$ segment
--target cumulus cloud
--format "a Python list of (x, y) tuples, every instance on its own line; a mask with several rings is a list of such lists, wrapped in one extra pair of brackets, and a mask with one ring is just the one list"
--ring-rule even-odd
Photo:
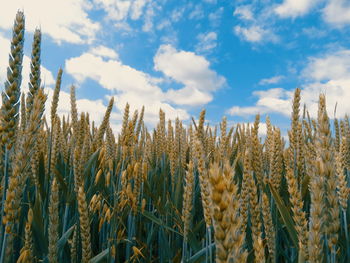
[[(330, 117), (334, 117), (333, 112), (337, 103), (337, 116), (342, 117), (346, 114), (350, 114), (350, 107), (348, 100), (350, 97), (350, 50), (345, 49), (334, 52), (330, 52), (324, 55), (309, 58), (307, 64), (301, 73), (303, 83), (301, 93), (301, 104), (305, 104), (312, 117), (316, 117), (317, 113), (319, 94), (323, 92), (326, 96), (327, 108)], [(276, 88), (263, 91), (257, 91), (252, 94), (258, 98), (255, 105), (246, 107), (232, 107), (227, 112), (232, 115), (245, 116), (253, 115), (259, 113), (279, 113), (289, 117), (291, 110), (291, 104), (294, 90), (288, 90), (280, 88)]]
[(251, 4), (249, 5), (239, 5), (234, 9), (233, 15), (239, 19), (240, 23), (233, 28), (233, 32), (241, 39), (248, 42), (255, 43), (278, 42), (279, 38), (277, 36), (274, 31), (273, 24), (273, 19), (270, 8), (264, 7), (259, 11), (256, 4)]
[(131, 19), (135, 20), (139, 19), (142, 14), (144, 7), (148, 1), (149, 0), (135, 0), (132, 5), (131, 8)]
[(334, 53), (319, 57), (313, 57), (309, 58), (308, 66), (304, 69), (303, 74), (305, 78), (309, 78), (318, 81), (326, 81), (332, 79), (342, 79), (346, 78), (349, 74), (350, 70), (350, 50), (340, 50)]
[[(327, 23), (332, 25), (336, 27), (342, 27), (350, 23), (350, 5), (348, 1), (344, 0), (329, 0), (325, 1), (321, 0), (284, 0), (281, 4), (277, 5), (274, 9), (275, 13), (282, 18), (294, 18), (302, 16), (309, 14), (316, 6), (322, 7), (321, 11), (323, 20)], [(323, 4), (323, 6), (320, 5)]]
[(107, 14), (107, 19), (109, 19), (117, 21), (123, 20), (129, 17), (134, 20), (136, 20), (140, 18), (143, 12), (143, 10), (149, 0), (93, 0), (94, 4), (95, 4), (96, 8), (103, 9)]
[(155, 70), (160, 71), (165, 75), (170, 83), (175, 82), (183, 86), (178, 89), (171, 89), (163, 90), (159, 87), (164, 83), (164, 79), (156, 78), (144, 72), (131, 67), (122, 63), (117, 57), (114, 58), (103, 55), (107, 52), (86, 52), (77, 57), (67, 59), (65, 64), (66, 72), (73, 76), (76, 81), (81, 84), (88, 79), (94, 80), (104, 88), (110, 90), (111, 96), (115, 96), (117, 108), (122, 112), (127, 101), (132, 109), (144, 105), (146, 109), (145, 121), (154, 126), (158, 119), (159, 109), (162, 108), (169, 118), (173, 118), (178, 117), (185, 120), (189, 118), (189, 113), (181, 106), (198, 106), (203, 105), (209, 102), (213, 99), (213, 92), (222, 87), (225, 83), (225, 79), (210, 69), (210, 63), (202, 56), (197, 55), (192, 52), (177, 50), (172, 45), (161, 45), (154, 57), (154, 66)]
[(259, 85), (263, 85), (276, 84), (280, 82), (284, 77), (285, 76), (277, 75), (279, 76), (274, 76), (270, 78), (266, 78), (262, 79), (259, 81)]
[(264, 30), (261, 27), (257, 26), (253, 26), (249, 28), (245, 28), (240, 26), (235, 26), (234, 31), (238, 36), (242, 37), (246, 40), (250, 42), (259, 42), (263, 39), (263, 35), (265, 34)]
[[(210, 94), (225, 85), (226, 81), (225, 78), (219, 75), (214, 71), (210, 69), (210, 63), (202, 56), (197, 55), (192, 52), (177, 50), (171, 45), (162, 45), (158, 50), (156, 55), (154, 58), (155, 69), (162, 72), (166, 76), (175, 81), (185, 86), (186, 88), (178, 92), (177, 100), (183, 99), (183, 102), (188, 102), (189, 104), (191, 100), (196, 101), (198, 105), (208, 103), (210, 98)], [(168, 93), (174, 95), (175, 90)], [(175, 97), (170, 96), (170, 100)]]
[(186, 86), (193, 87), (202, 90), (214, 91), (225, 85), (225, 79), (214, 71), (210, 69), (210, 63), (202, 56), (196, 55), (195, 53), (176, 49), (170, 45), (161, 45), (154, 59), (155, 69), (164, 73), (165, 75)]
[(153, 28), (154, 24), (153, 19), (155, 15), (155, 10), (154, 12), (155, 7), (154, 6), (150, 4), (147, 8), (145, 14), (144, 23), (142, 29), (145, 32), (149, 32), (153, 30)]
[[(244, 4), (238, 3), (233, 13), (233, 16), (239, 19), (239, 23), (233, 28), (233, 32), (243, 40), (253, 43), (279, 42), (280, 38), (277, 34), (282, 29), (278, 24), (281, 19), (301, 17), (310, 14), (314, 9), (316, 14), (321, 14), (324, 21), (332, 26), (341, 28), (350, 23), (350, 4), (345, 0), (284, 0), (277, 4), (273, 4), (274, 1), (269, 0), (262, 3), (255, 1), (249, 4)], [(311, 38), (319, 38), (324, 37), (327, 32), (326, 29), (310, 27), (308, 28), (303, 28), (302, 33), (309, 36)]]
[(92, 6), (89, 2), (82, 0), (49, 1), (44, 0), (26, 1), (28, 0), (15, 0), (4, 3), (0, 10), (0, 28), (7, 30), (12, 28), (15, 15), (18, 9), (23, 9), (26, 16), (26, 30), (33, 31), (39, 26), (42, 28), (43, 33), (49, 35), (55, 41), (59, 43), (63, 41), (77, 44), (87, 42), (93, 41), (97, 32), (100, 28), (100, 25), (96, 22), (92, 21), (88, 16), (88, 11), (91, 10)]
[(105, 46), (99, 45), (101, 46), (98, 46), (91, 48), (89, 52), (94, 55), (95, 55), (107, 58), (118, 59), (118, 54), (112, 49)]
[(107, 18), (113, 20), (118, 20), (116, 21), (122, 20), (126, 18), (130, 10), (131, 6), (131, 1), (108, 0), (107, 0), (94, 0), (94, 4), (99, 8), (104, 10), (107, 14)]
[(76, 57), (74, 57), (66, 60), (65, 66), (68, 73), (72, 75), (78, 82), (82, 82), (89, 78), (95, 80), (103, 86), (103, 87), (112, 91), (120, 91), (124, 92), (129, 91), (135, 91), (152, 92), (156, 94), (160, 93), (162, 91), (155, 85), (160, 79), (153, 78), (149, 75), (141, 71), (139, 71), (129, 66), (123, 64), (121, 61), (112, 59), (105, 59), (100, 56), (88, 52)]
[(196, 52), (200, 53), (204, 53), (209, 52), (217, 46), (217, 33), (215, 32), (209, 32), (207, 33), (202, 33), (197, 36), (197, 40), (200, 42), (196, 45)]
[(167, 102), (166, 95), (157, 85), (162, 81), (143, 72), (123, 64), (120, 60), (114, 59), (107, 59), (92, 53), (83, 53), (82, 55), (66, 60), (66, 71), (74, 77), (78, 83), (82, 83), (87, 79), (92, 79), (98, 82), (104, 88), (110, 90), (112, 95), (116, 97), (116, 107), (122, 112), (127, 102), (130, 104), (132, 111), (143, 105), (146, 107), (145, 119), (149, 124), (154, 125), (158, 118), (159, 109), (162, 108), (165, 112), (168, 118), (173, 118), (177, 117), (188, 120), (189, 116), (186, 110), (172, 106)]
[(294, 18), (300, 16), (307, 14), (314, 6), (320, 0), (284, 0), (281, 4), (276, 7), (275, 7), (274, 11), (280, 16), (285, 18), (290, 17)]
[(156, 30), (163, 30), (165, 28), (169, 28), (171, 27), (171, 23), (170, 20), (166, 19), (163, 19), (163, 20), (159, 22), (156, 28), (158, 29)]
[(114, 26), (118, 31), (122, 33), (122, 35), (127, 35), (131, 33), (132, 32), (132, 28), (131, 27), (127, 22), (123, 21), (119, 21), (115, 23)]
[(207, 92), (202, 91), (195, 88), (186, 86), (186, 87), (177, 90), (171, 89), (166, 92), (166, 96), (167, 100), (173, 103), (180, 105), (184, 105), (199, 106), (209, 103), (213, 98), (212, 94)]
[(338, 103), (337, 110), (337, 115), (341, 117), (350, 113), (350, 106), (347, 99), (350, 98), (350, 91), (349, 87), (350, 83), (350, 49), (342, 49), (335, 52), (330, 52), (324, 55), (317, 57), (312, 57), (308, 59), (308, 63), (302, 73), (303, 77), (307, 80), (305, 87), (302, 91), (302, 97), (306, 104), (310, 109), (312, 115), (316, 117), (317, 109), (317, 98), (314, 94), (325, 93), (326, 95), (327, 105), (329, 113), (333, 113), (336, 103)]
[(238, 6), (234, 11), (233, 15), (239, 17), (240, 19), (247, 20), (254, 20), (254, 14), (252, 10), (252, 6), (250, 5), (241, 5), (243, 6)]
[(275, 42), (277, 41), (277, 38), (272, 31), (269, 30), (257, 25), (254, 25), (246, 27), (239, 26), (235, 26), (234, 29), (235, 34), (241, 38), (246, 41), (255, 43), (268, 41)]
[(114, 26), (125, 34), (131, 33), (132, 29), (129, 23), (129, 19), (134, 20), (138, 20), (142, 19), (144, 23), (143, 22), (142, 30), (145, 32), (149, 32), (153, 30), (153, 18), (155, 14), (155, 8), (159, 6), (155, 4), (156, 3), (149, 0), (93, 0), (94, 9), (98, 10), (102, 10), (106, 13), (105, 20), (115, 22)]
[(254, 106), (244, 107), (235, 106), (229, 109), (227, 113), (231, 115), (243, 116), (248, 116), (258, 114), (264, 114), (273, 112), (277, 112), (289, 117), (291, 106), (291, 100), (293, 92), (285, 90), (281, 88), (274, 88), (262, 91), (256, 91), (252, 94), (258, 98), (258, 100)]
[(338, 27), (341, 27), (347, 24), (350, 24), (350, 5), (348, 1), (342, 0), (329, 0), (327, 5), (326, 6), (323, 10), (323, 17), (325, 21)]

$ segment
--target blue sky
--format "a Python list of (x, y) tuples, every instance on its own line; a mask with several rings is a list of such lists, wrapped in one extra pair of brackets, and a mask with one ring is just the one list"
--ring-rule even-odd
[(27, 89), (30, 52), (33, 32), (37, 25), (41, 27), (43, 35), (42, 54), (43, 78), (49, 94), (49, 106), (55, 77), (60, 66), (64, 69), (63, 83), (59, 110), (61, 114), (69, 114), (69, 88), (72, 83), (77, 87), (78, 108), (82, 111), (89, 111), (97, 122), (101, 120), (110, 97), (115, 96), (116, 106), (112, 115), (112, 123), (115, 130), (119, 130), (123, 108), (128, 101), (132, 110), (146, 108), (146, 122), (152, 128), (158, 119), (159, 107), (165, 111), (167, 118), (181, 118), (187, 123), (191, 116), (197, 117), (202, 108), (207, 108), (207, 120), (214, 126), (225, 114), (230, 122), (251, 122), (257, 113), (262, 114), (262, 122), (268, 114), (273, 123), (281, 127), (285, 134), (288, 125), (293, 91), (296, 87), (302, 88), (302, 101), (309, 108), (311, 115), (315, 116), (319, 92), (327, 93), (329, 114), (333, 117), (334, 106), (338, 102), (337, 113), (338, 118), (350, 112), (350, 48), (349, 44), (350, 2), (343, 0), (318, 0), (248, 1), (204, 0), (200, 1), (146, 0), (67, 0), (61, 1), (29, 0), (15, 1), (3, 3), (0, 12), (0, 82), (4, 83), (13, 20), (17, 9), (24, 10), (26, 17), (26, 33), (23, 90)]

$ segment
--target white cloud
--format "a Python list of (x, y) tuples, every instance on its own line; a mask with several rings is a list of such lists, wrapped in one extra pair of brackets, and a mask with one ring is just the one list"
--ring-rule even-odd
[(213, 97), (210, 93), (199, 90), (192, 87), (190, 87), (186, 86), (186, 87), (176, 90), (171, 89), (167, 91), (166, 96), (167, 100), (178, 105), (183, 105), (200, 106), (209, 103), (213, 98)]
[(118, 55), (114, 50), (104, 46), (99, 46), (95, 47), (91, 49), (90, 49), (89, 53), (91, 53), (91, 54), (107, 58), (118, 59)]
[(309, 58), (309, 62), (306, 68), (304, 69), (303, 74), (304, 77), (318, 81), (327, 81), (333, 79), (344, 79), (349, 77), (350, 69), (350, 50), (342, 50), (320, 57), (313, 57)]
[(187, 51), (177, 50), (171, 45), (161, 45), (154, 59), (155, 67), (156, 70), (161, 71), (167, 76), (187, 86), (196, 87), (194, 88), (213, 91), (221, 87), (225, 84), (225, 79), (209, 68), (211, 64), (202, 56), (196, 55), (195, 53)]
[(187, 111), (181, 108), (172, 105), (198, 106), (205, 104), (212, 100), (212, 93), (225, 84), (225, 79), (217, 74), (209, 68), (210, 64), (204, 57), (196, 55), (191, 52), (179, 51), (169, 45), (162, 45), (154, 57), (155, 69), (161, 71), (173, 81), (180, 83), (184, 87), (177, 89), (169, 89), (163, 92), (159, 85), (163, 80), (150, 76), (150, 75), (123, 64), (120, 60), (116, 59), (104, 58), (95, 53), (84, 53), (80, 56), (66, 60), (66, 71), (74, 77), (79, 84), (84, 82), (88, 78), (95, 80), (103, 87), (111, 91), (112, 95), (116, 97), (116, 104), (119, 111), (122, 111), (128, 101), (132, 109), (144, 105), (146, 110), (145, 121), (152, 126), (157, 122), (160, 107), (164, 110), (168, 118), (179, 118), (185, 120), (189, 118)]
[(154, 92), (158, 93), (162, 91), (158, 88), (157, 90), (155, 85), (159, 80), (152, 77), (145, 73), (123, 64), (121, 61), (111, 59), (105, 60), (101, 57), (90, 53), (85, 53), (80, 56), (66, 60), (66, 69), (69, 74), (73, 75), (78, 82), (82, 82), (87, 78), (93, 79), (99, 82), (103, 87), (112, 91), (133, 91)]
[(246, 41), (254, 43), (265, 42), (269, 41), (273, 42), (277, 42), (278, 40), (277, 36), (274, 35), (270, 30), (262, 28), (261, 26), (255, 25), (251, 25), (253, 26), (245, 27), (239, 26), (235, 26), (234, 29), (235, 34)]
[(160, 38), (160, 42), (166, 44), (170, 44), (174, 46), (178, 44), (178, 31), (174, 30), (175, 29), (170, 28), (170, 30), (168, 30), (166, 34), (165, 34)]
[(117, 21), (124, 20), (128, 16), (132, 6), (132, 1), (109, 0), (108, 0), (93, 0), (94, 3), (96, 8), (103, 9), (107, 14), (107, 18), (113, 20)]
[(66, 71), (74, 77), (79, 83), (83, 83), (87, 79), (92, 79), (98, 82), (102, 87), (110, 90), (112, 94), (116, 99), (116, 107), (121, 111), (123, 111), (126, 103), (129, 103), (132, 111), (145, 105), (145, 121), (152, 126), (157, 122), (160, 107), (167, 114), (167, 118), (173, 118), (178, 117), (185, 120), (189, 118), (188, 112), (178, 107), (174, 107), (167, 103), (167, 95), (157, 85), (162, 81), (143, 72), (123, 64), (121, 61), (114, 59), (103, 59), (102, 57), (89, 53), (85, 53), (80, 56), (66, 60)]
[(277, 89), (271, 89), (264, 91), (256, 91), (254, 94), (259, 97), (259, 101), (257, 102), (257, 106), (260, 107), (265, 108), (267, 113), (268, 112), (280, 112), (285, 115), (289, 116), (291, 105), (290, 99), (292, 98), (292, 92), (279, 88), (275, 88)]
[(250, 5), (241, 5), (243, 6), (238, 6), (235, 10), (233, 14), (234, 16), (238, 16), (240, 19), (245, 20), (254, 20), (254, 15), (252, 10), (252, 6)]
[(137, 0), (133, 2), (131, 9), (131, 17), (134, 21), (135, 20), (139, 19), (142, 14), (144, 6), (145, 6), (148, 1), (149, 0)]
[(246, 40), (250, 42), (259, 42), (262, 40), (264, 32), (261, 28), (257, 26), (253, 26), (249, 28), (245, 28), (240, 26), (235, 26), (234, 31), (236, 34), (237, 35), (242, 37)]
[(311, 115), (316, 116), (317, 110), (317, 98), (314, 94), (325, 93), (326, 95), (327, 106), (330, 116), (333, 117), (333, 111), (336, 104), (338, 102), (337, 111), (337, 115), (341, 117), (350, 113), (350, 106), (347, 99), (350, 98), (350, 49), (344, 49), (336, 52), (332, 52), (322, 56), (309, 58), (308, 63), (302, 73), (303, 77), (307, 80), (305, 87), (302, 91), (302, 97), (306, 104), (310, 109)]
[(285, 18), (290, 17), (294, 18), (300, 16), (307, 14), (314, 6), (320, 0), (284, 0), (284, 2), (276, 7), (275, 7), (274, 11), (280, 16)]
[(153, 30), (153, 24), (154, 26), (153, 19), (154, 15), (155, 17), (155, 13), (153, 5), (149, 4), (147, 8), (145, 14), (144, 24), (142, 28), (143, 31), (145, 32), (149, 32)]
[(215, 32), (209, 32), (207, 33), (202, 33), (197, 36), (197, 38), (199, 42), (196, 46), (196, 51), (199, 53), (208, 52), (215, 48), (217, 45), (217, 33)]
[(170, 20), (166, 19), (163, 20), (159, 23), (158, 24), (156, 28), (158, 29), (156, 30), (161, 30), (165, 28), (169, 28), (171, 25), (171, 24)]
[(277, 84), (278, 83), (284, 78), (284, 76), (278, 75), (279, 76), (274, 76), (270, 78), (266, 78), (262, 79), (259, 81), (259, 85)]
[[(225, 78), (219, 75), (209, 68), (210, 64), (204, 57), (194, 54), (196, 53), (185, 51), (179, 51), (170, 45), (161, 45), (154, 59), (155, 69), (164, 73), (168, 77), (175, 81), (184, 85), (187, 89), (180, 90), (180, 94), (188, 94), (196, 104), (200, 104), (197, 98), (201, 98), (201, 104), (207, 103), (211, 93), (225, 85), (226, 81)], [(201, 92), (203, 94), (196, 98)], [(190, 102), (188, 96), (186, 101)], [(190, 95), (188, 91), (193, 91)], [(203, 96), (204, 92), (208, 95)]]
[(116, 22), (114, 25), (118, 30), (122, 30), (125, 33), (130, 33), (132, 30), (130, 26), (127, 21), (129, 18), (133, 20), (138, 20), (143, 18), (144, 24), (142, 30), (147, 33), (153, 29), (153, 21), (152, 21), (154, 14), (154, 3), (149, 0), (93, 0), (95, 10), (96, 9), (102, 9), (106, 14), (106, 19)]
[(263, 91), (257, 91), (253, 92), (254, 96), (258, 97), (258, 100), (254, 106), (244, 107), (235, 106), (229, 109), (227, 113), (231, 115), (244, 116), (254, 115), (259, 113), (260, 114), (264, 114), (268, 113), (275, 112), (281, 113), (286, 116), (289, 116), (291, 109), (291, 104), (292, 92), (285, 90), (281, 88), (275, 88)]
[[(142, 20), (143, 23), (141, 28), (143, 32), (153, 32), (155, 26), (156, 26), (159, 31), (169, 24), (158, 25), (158, 23), (155, 25), (154, 18), (163, 8), (157, 1), (143, 0), (92, 0), (94, 10), (103, 10), (105, 13), (105, 20), (110, 20), (114, 22), (114, 27), (126, 34), (133, 32), (133, 29), (130, 25), (130, 20)], [(172, 20), (173, 22), (177, 22), (182, 17), (185, 10), (185, 6), (174, 10), (168, 18)]]
[(264, 113), (266, 112), (261, 112), (261, 108), (260, 108), (256, 106), (248, 106), (246, 107), (234, 106), (227, 110), (227, 114), (241, 116), (248, 116), (255, 115), (259, 113), (265, 114)]
[[(327, 109), (329, 116), (333, 118), (333, 111), (337, 103), (337, 116), (342, 117), (346, 114), (350, 114), (350, 105), (348, 101), (350, 97), (350, 50), (343, 49), (336, 52), (330, 52), (324, 55), (317, 57), (310, 57), (306, 66), (302, 71), (302, 76), (304, 83), (301, 92), (301, 105), (305, 104), (312, 117), (317, 117), (317, 113), (319, 94), (323, 92), (326, 96)], [(253, 93), (258, 99), (255, 105), (246, 107), (232, 107), (227, 112), (232, 115), (247, 116), (259, 113), (280, 113), (286, 116), (290, 116), (292, 99), (294, 90), (290, 91), (280, 88), (277, 88), (264, 91), (257, 91)]]
[(234, 10), (233, 14), (239, 21), (238, 25), (233, 27), (233, 32), (241, 39), (245, 41), (250, 42), (253, 44), (270, 42), (275, 43), (279, 41), (279, 37), (275, 33), (276, 29), (274, 26), (275, 16), (271, 9), (271, 5), (265, 5), (262, 7), (255, 2), (247, 5), (238, 5)]
[(119, 21), (114, 24), (114, 27), (123, 34), (126, 35), (131, 33), (132, 32), (132, 28), (131, 27), (127, 22), (123, 21)]
[(40, 26), (43, 33), (48, 35), (53, 38), (53, 40), (60, 43), (60, 42), (64, 41), (72, 43), (81, 43), (93, 41), (97, 32), (100, 28), (100, 25), (96, 22), (92, 21), (88, 16), (88, 12), (92, 7), (87, 1), (81, 0), (48, 1), (44, 0), (36, 0), (32, 1), (22, 0), (12, 0), (3, 4), (0, 10), (0, 28), (7, 30), (12, 28), (15, 16), (18, 9), (23, 9), (26, 17), (26, 30), (33, 31)]
[(327, 5), (326, 6), (323, 10), (323, 17), (325, 21), (336, 26), (343, 26), (347, 24), (350, 24), (350, 5), (348, 1), (342, 0), (329, 0)]
[[(276, 18), (291, 18), (293, 19), (304, 16), (311, 13), (315, 8), (317, 13), (322, 14), (323, 21), (336, 27), (343, 27), (346, 25), (350, 24), (350, 2), (347, 0), (284, 0), (277, 4), (269, 3), (274, 1), (263, 1), (263, 3), (258, 5), (259, 1), (254, 1), (249, 4), (242, 4), (237, 6), (232, 14), (238, 18), (243, 22), (244, 28), (241, 24), (239, 27), (246, 29), (252, 29), (253, 26), (257, 26), (261, 28), (268, 29), (271, 31), (276, 31), (276, 28), (272, 27), (276, 21)], [(313, 28), (305, 30), (304, 34), (321, 35), (323, 33)]]

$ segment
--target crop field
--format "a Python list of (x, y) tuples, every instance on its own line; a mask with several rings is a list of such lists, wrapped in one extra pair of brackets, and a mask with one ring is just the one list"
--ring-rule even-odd
[[(25, 21), (23, 12), (18, 12), (15, 19), (7, 72), (7, 80), (3, 86), (0, 120), (0, 173), (1, 189), (0, 262), (70, 262), (74, 263), (123, 262), (208, 262), (227, 263), (256, 262), (321, 263), (350, 262), (349, 214), (350, 132), (349, 116), (330, 119), (326, 106), (327, 96), (318, 93), (318, 118), (311, 118), (307, 108), (300, 105), (301, 90), (296, 88), (290, 112), (291, 119), (287, 139), (281, 135), (281, 130), (266, 117), (267, 136), (259, 136), (260, 115), (257, 115), (253, 124), (236, 123), (230, 128), (225, 116), (216, 128), (205, 121), (206, 111), (202, 110), (197, 121), (193, 118), (186, 126), (180, 119), (168, 120), (163, 111), (159, 108), (159, 120), (155, 129), (148, 129), (143, 121), (145, 108), (132, 112), (126, 103), (120, 134), (113, 133), (109, 119), (114, 103), (112, 98), (99, 127), (90, 119), (89, 112), (78, 112), (75, 86), (70, 89), (71, 111), (69, 116), (58, 116), (57, 111), (63, 71), (58, 70), (50, 113), (45, 116), (45, 104), (47, 97), (40, 72), (41, 54), (41, 33), (39, 29), (35, 31), (33, 40), (29, 83), (22, 83), (22, 70)], [(22, 94), (22, 85), (29, 85), (29, 92)]]

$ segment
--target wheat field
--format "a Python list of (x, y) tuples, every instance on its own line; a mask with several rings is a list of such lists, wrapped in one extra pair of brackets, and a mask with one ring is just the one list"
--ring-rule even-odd
[[(301, 89), (295, 90), (291, 111), (291, 123), (288, 133), (288, 141), (284, 139), (279, 128), (266, 117), (267, 135), (263, 138), (259, 137), (260, 115), (256, 116), (254, 124), (237, 124), (229, 128), (225, 116), (218, 127), (211, 127), (205, 120), (205, 109), (201, 112), (197, 122), (193, 119), (187, 126), (179, 119), (167, 120), (164, 112), (159, 109), (159, 121), (155, 129), (149, 131), (143, 121), (144, 107), (132, 113), (127, 103), (124, 112), (121, 133), (113, 133), (109, 120), (114, 101), (110, 100), (101, 124), (98, 128), (90, 119), (88, 112), (77, 113), (75, 86), (71, 87), (71, 111), (69, 116), (58, 116), (57, 111), (63, 71), (58, 70), (50, 114), (44, 115), (47, 96), (40, 75), (41, 31), (35, 30), (32, 47), (30, 83), (21, 83), (25, 21), (23, 12), (18, 12), (15, 18), (6, 80), (3, 91), (0, 118), (0, 170), (1, 190), (0, 262), (92, 262), (218, 262), (299, 262), (350, 262), (349, 215), (350, 125), (348, 116), (330, 121), (326, 108), (326, 97), (320, 93), (317, 118), (311, 118), (306, 108), (300, 109)], [(27, 84), (30, 90), (25, 95), (20, 89)]]

